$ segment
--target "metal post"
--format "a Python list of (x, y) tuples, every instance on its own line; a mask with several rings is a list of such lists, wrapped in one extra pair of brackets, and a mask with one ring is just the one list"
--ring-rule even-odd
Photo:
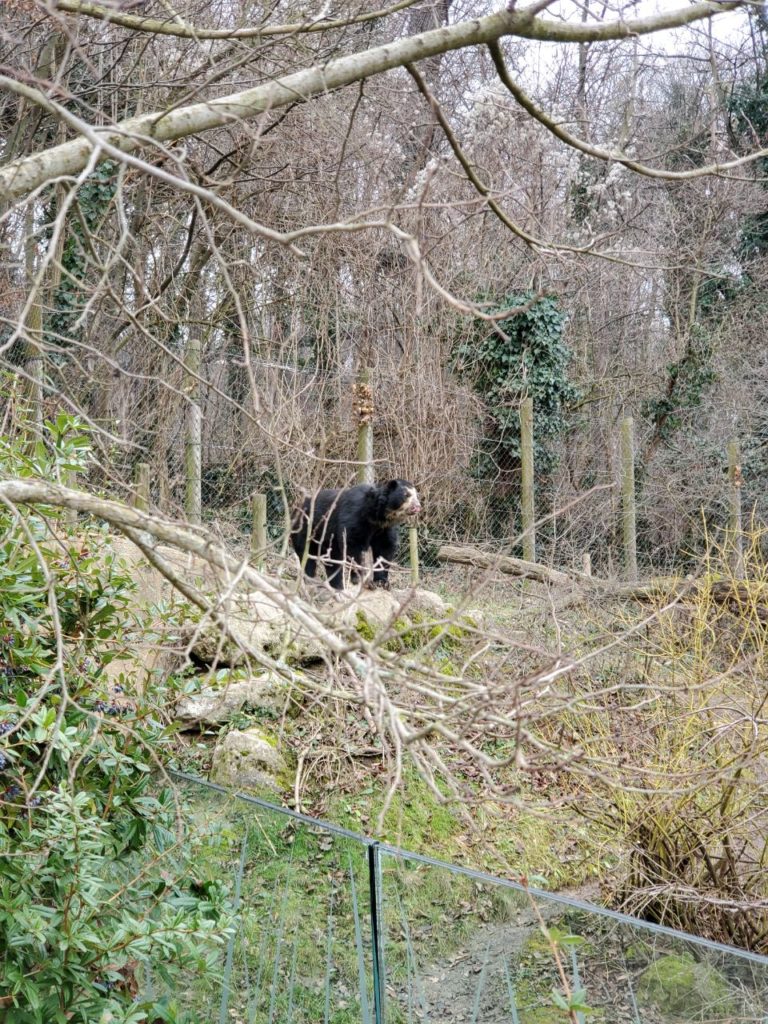
[(379, 843), (375, 841), (368, 846), (368, 863), (371, 925), (374, 1013), (375, 1024), (384, 1024), (385, 971), (383, 941), (383, 920), (380, 848)]

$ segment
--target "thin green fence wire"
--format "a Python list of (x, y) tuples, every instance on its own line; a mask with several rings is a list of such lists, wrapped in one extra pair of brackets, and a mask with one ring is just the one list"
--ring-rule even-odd
[(301, 929), (301, 922), (299, 921), (296, 925), (294, 932), (293, 946), (292, 951), (290, 972), (288, 986), (288, 1004), (286, 1024), (292, 1024), (293, 1018), (293, 1003), (296, 966), (299, 948), (299, 940)]
[[(572, 974), (572, 986), (574, 992), (580, 990), (582, 987), (578, 964), (578, 961), (575, 947), (571, 945), (570, 950)], [(577, 1011), (576, 1015), (578, 1024), (585, 1024), (585, 1016), (583, 1011)]]
[(405, 939), (406, 949), (407, 995), (410, 1004), (412, 1007), (412, 991), (410, 979), (413, 978), (413, 986), (418, 1002), (420, 1019), (425, 1024), (429, 1024), (429, 1016), (426, 996), (413, 945), (407, 915), (399, 892), (396, 890), (396, 898), (401, 930)]
[(509, 1001), (511, 1024), (520, 1024), (520, 1020), (518, 1012), (516, 991), (512, 975), (505, 958), (503, 964), (506, 985)]
[(490, 941), (487, 946), (482, 966), (478, 978), (478, 982), (474, 998), (473, 1005), (471, 1024), (477, 1024), (479, 1017), (481, 1000), (485, 984), (486, 974), (490, 957)]
[(235, 943), (239, 926), (238, 917), (240, 906), (242, 884), (245, 868), (248, 838), (249, 833), (246, 827), (243, 837), (237, 874), (235, 880), (235, 891), (233, 903), (233, 914), (234, 920), (232, 932), (228, 940), (219, 1016), (219, 1024), (227, 1024), (229, 999), (231, 989), (230, 985), (233, 965)]
[(292, 846), (288, 867), (286, 871), (286, 880), (280, 910), (275, 943), (275, 950), (272, 981), (270, 991), (270, 1000), (268, 1022), (273, 1024), (276, 1006), (283, 936), (287, 912), (288, 900), (293, 880), (293, 855), (294, 849)]
[(330, 1017), (331, 976), (333, 965), (333, 916), (335, 889), (335, 885), (332, 881), (329, 897), (329, 905), (327, 923), (326, 950), (325, 986), (324, 993), (325, 997), (324, 1008), (324, 1024), (329, 1024)]
[(264, 916), (265, 925), (262, 930), (258, 954), (256, 979), (253, 994), (248, 987), (249, 994), (247, 1010), (249, 1024), (254, 1024), (261, 996), (262, 982), (269, 958), (268, 951), (271, 943), (272, 929), (266, 925), (273, 921), (277, 889), (275, 886), (272, 891), (267, 912)]
[(627, 983), (633, 1015), (633, 1019), (632, 1024), (642, 1024), (639, 1009), (631, 979), (630, 973), (625, 958), (622, 957)]

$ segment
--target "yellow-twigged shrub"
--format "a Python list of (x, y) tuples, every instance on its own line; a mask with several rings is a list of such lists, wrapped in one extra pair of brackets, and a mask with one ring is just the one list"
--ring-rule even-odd
[(626, 909), (656, 921), (764, 953), (768, 952), (768, 570), (759, 534), (754, 533), (744, 555), (745, 578), (737, 578), (729, 571), (727, 552), (717, 551), (706, 562), (699, 577), (683, 586), (678, 602), (659, 607), (642, 626), (625, 632), (626, 657), (619, 675), (581, 674), (568, 720), (582, 750), (580, 790), (574, 808), (609, 831), (622, 853), (616, 874), (608, 880), (614, 899)]

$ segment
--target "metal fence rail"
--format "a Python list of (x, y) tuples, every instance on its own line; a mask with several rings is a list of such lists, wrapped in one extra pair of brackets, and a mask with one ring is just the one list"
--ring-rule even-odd
[[(235, 919), (222, 959), (220, 976), (190, 978), (189, 988), (175, 995), (184, 1009), (219, 1024), (416, 1024), (546, 1024), (563, 1021), (699, 1024), (764, 1024), (768, 1019), (768, 958), (676, 932), (605, 909), (399, 849), (251, 797), (237, 795), (188, 776), (176, 775), (185, 806), (185, 842), (196, 844), (197, 885), (230, 880)], [(147, 964), (146, 985), (159, 986), (158, 974)], [(158, 859), (168, 866), (168, 852)]]

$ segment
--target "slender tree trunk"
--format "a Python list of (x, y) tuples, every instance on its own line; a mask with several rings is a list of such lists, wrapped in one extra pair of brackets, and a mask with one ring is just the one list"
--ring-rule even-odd
[(42, 319), (41, 289), (35, 285), (36, 257), (36, 245), (34, 223), (34, 204), (30, 203), (27, 207), (25, 222), (25, 254), (27, 291), (34, 296), (25, 324), (26, 346), (25, 368), (27, 376), (27, 393), (29, 397), (29, 413), (28, 424), (31, 443), (41, 440), (43, 433), (43, 378)]
[(743, 544), (742, 501), (742, 471), (739, 440), (734, 439), (729, 442), (728, 449), (728, 469), (729, 491), (728, 499), (729, 509), (729, 524), (728, 528), (731, 570), (737, 579), (744, 579), (745, 574)]
[(636, 521), (633, 419), (627, 416), (621, 423), (621, 483), (622, 505), (622, 529), (626, 578), (633, 583), (637, 581)]

